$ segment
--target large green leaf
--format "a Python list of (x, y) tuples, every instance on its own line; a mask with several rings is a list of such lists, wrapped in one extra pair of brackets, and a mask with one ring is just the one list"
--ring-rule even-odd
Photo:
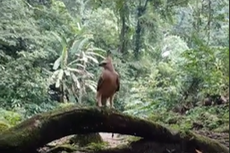
[(54, 63), (53, 68), (53, 70), (58, 70), (56, 69), (60, 66), (61, 62), (61, 59), (63, 58), (59, 57)]
[(67, 71), (68, 70), (72, 72), (75, 72), (82, 75), (84, 72), (81, 70), (80, 70), (73, 68), (67, 67)]
[(103, 53), (107, 53), (106, 52), (105, 50), (93, 47), (92, 47), (88, 49), (86, 53), (88, 55), (98, 56), (99, 57), (103, 58), (105, 57), (100, 54), (95, 51), (99, 51)]
[(52, 33), (58, 40), (61, 44), (64, 49), (67, 45), (67, 41), (64, 36), (61, 36), (63, 35), (56, 33), (58, 32), (51, 31), (51, 35)]
[(74, 73), (71, 73), (71, 76), (73, 80), (76, 84), (78, 89), (80, 89), (80, 83), (77, 77)]
[(60, 69), (58, 75), (58, 80), (62, 80), (64, 75), (64, 70)]
[(74, 43), (73, 41), (71, 48), (70, 46), (69, 52), (72, 54), (79, 52), (78, 48), (79, 46), (79, 40), (74, 40)]
[(98, 60), (95, 58), (91, 56), (86, 56), (88, 55), (84, 56), (88, 59), (92, 60), (94, 63), (98, 64)]

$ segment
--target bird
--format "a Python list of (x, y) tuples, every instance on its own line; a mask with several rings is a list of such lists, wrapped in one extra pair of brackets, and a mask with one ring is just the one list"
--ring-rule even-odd
[(111, 56), (109, 55), (108, 54), (105, 60), (104, 60), (100, 63), (99, 64), (100, 67), (103, 67), (103, 69), (98, 81), (97, 86), (97, 92), (96, 94), (97, 104), (99, 107), (106, 106), (107, 100), (109, 99), (110, 108), (114, 108), (114, 104), (113, 102), (116, 91), (117, 93), (120, 89), (120, 81), (118, 73), (115, 70), (113, 65)]

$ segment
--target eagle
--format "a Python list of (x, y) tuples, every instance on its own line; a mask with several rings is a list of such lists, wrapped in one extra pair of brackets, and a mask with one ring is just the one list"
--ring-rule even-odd
[(116, 72), (112, 63), (112, 59), (110, 55), (108, 55), (105, 60), (104, 60), (98, 65), (101, 67), (103, 67), (103, 69), (97, 84), (97, 95), (96, 93), (97, 104), (99, 107), (106, 106), (107, 100), (109, 99), (110, 108), (114, 108), (113, 102), (115, 93), (119, 91), (120, 87), (120, 82), (118, 73)]

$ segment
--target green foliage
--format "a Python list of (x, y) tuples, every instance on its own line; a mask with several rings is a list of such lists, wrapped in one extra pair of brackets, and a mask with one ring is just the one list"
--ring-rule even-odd
[(85, 28), (89, 30), (89, 32), (93, 34), (95, 45), (101, 48), (108, 49), (108, 50), (117, 48), (118, 44), (118, 40), (119, 28), (117, 24), (117, 19), (113, 11), (108, 8), (99, 8), (95, 10), (88, 16), (88, 20), (86, 21), (85, 22)]
[(17, 113), (13, 111), (8, 111), (4, 109), (0, 109), (0, 114), (1, 114), (0, 118), (0, 122), (3, 122), (5, 126), (6, 125), (8, 127), (14, 126), (15, 125), (22, 121), (24, 118), (22, 114)]
[(200, 92), (202, 93), (221, 94), (224, 88), (228, 87), (229, 81), (229, 74), (223, 72), (227, 69), (225, 68), (229, 69), (229, 67), (227, 63), (229, 61), (226, 61), (224, 55), (225, 57), (228, 53), (229, 48), (217, 47), (211, 47), (205, 46), (201, 44), (201, 47), (194, 50), (190, 50), (184, 53), (184, 57), (185, 57), (187, 61), (185, 64), (183, 68), (188, 76), (192, 76), (192, 77), (201, 79), (202, 81), (200, 84)]
[(10, 127), (9, 125), (5, 123), (0, 121), (0, 133), (6, 130)]
[(47, 93), (46, 80), (41, 72), (41, 67), (37, 64), (43, 59), (47, 57), (48, 53), (41, 49), (42, 46), (46, 46), (46, 42), (49, 38), (42, 35), (35, 19), (33, 18), (34, 14), (34, 10), (29, 7), (26, 2), (21, 0), (17, 1), (5, 1), (1, 1), (1, 17), (0, 33), (2, 33), (0, 40), (0, 54), (1, 62), (0, 62), (2, 70), (0, 72), (1, 79), (0, 86), (1, 90), (0, 95), (1, 106), (14, 107), (22, 107), (26, 103), (34, 102), (35, 103), (39, 103), (47, 99), (46, 97)]
[(24, 114), (26, 118), (28, 118), (34, 115), (34, 114), (38, 114), (44, 112), (50, 111), (58, 107), (59, 105), (58, 103), (49, 101), (45, 101), (47, 102), (42, 102), (38, 104), (33, 103), (24, 105), (25, 112), (22, 114)]
[[(229, 29), (228, 18), (229, 14), (228, 1), (206, 1), (170, 0), (144, 1), (136, 0), (130, 1), (118, 0), (86, 1), (76, 0), (72, 1), (60, 0), (35, 1), (31, 0), (1, 0), (0, 5), (0, 34), (0, 74), (1, 78), (0, 85), (0, 107), (11, 111), (3, 113), (6, 117), (2, 117), (1, 121), (11, 126), (30, 116), (70, 104), (85, 105), (95, 105), (95, 90), (100, 71), (97, 65), (109, 49), (112, 53), (114, 66), (120, 76), (121, 87), (115, 98), (115, 107), (127, 113), (146, 118), (150, 117), (155, 121), (167, 124), (174, 128), (191, 129), (196, 122), (204, 124), (204, 128), (211, 130), (216, 130), (220, 127), (226, 127), (229, 109), (214, 106), (213, 108), (194, 107), (202, 101), (207, 93), (224, 95), (228, 99), (229, 69)], [(67, 93), (71, 103), (60, 104), (52, 101), (48, 95), (49, 85), (54, 83), (63, 93)], [(176, 105), (189, 106), (190, 110), (183, 116), (170, 112)], [(134, 57), (138, 54), (138, 60)]]
[(212, 106), (208, 107), (195, 107), (195, 108), (188, 111), (187, 111), (185, 115), (181, 115), (177, 113), (171, 112), (173, 111), (168, 111), (165, 109), (159, 109), (153, 112), (153, 114), (148, 118), (153, 121), (163, 124), (173, 129), (178, 130), (194, 130), (198, 129), (209, 130), (216, 131), (214, 130), (219, 130), (220, 127), (224, 128), (229, 122), (229, 109), (226, 107), (215, 107)]
[[(0, 17), (1, 21), (0, 26), (0, 31), (1, 35), (0, 38), (1, 50), (7, 51), (6, 53), (13, 56), (16, 56), (16, 51), (21, 51), (26, 50), (32, 52), (36, 52), (36, 48), (37, 50), (47, 39), (47, 37), (42, 36), (37, 26), (37, 21), (33, 18), (34, 12), (33, 10), (29, 8), (23, 0), (14, 0), (10, 1), (4, 0), (0, 2), (0, 6), (1, 12)], [(40, 40), (38, 41), (35, 40)]]
[[(42, 70), (38, 67), (34, 68), (32, 65), (31, 61), (28, 59), (35, 56), (25, 53), (25, 57), (21, 57), (16, 60), (13, 60), (8, 63), (4, 65), (4, 71), (3, 69), (0, 73), (1, 77), (2, 75), (0, 85), (1, 89), (0, 96), (1, 105), (4, 106), (19, 107), (25, 104), (33, 101), (35, 103), (39, 103), (46, 100), (46, 94), (47, 90), (45, 82), (46, 81), (43, 77), (40, 72)], [(26, 54), (28, 55), (27, 57)]]
[[(79, 39), (78, 37), (78, 33), (76, 33), (76, 37), (72, 40), (67, 40), (63, 37), (56, 35), (62, 45), (63, 48), (60, 57), (54, 62), (53, 67), (54, 72), (52, 72), (52, 75), (50, 79), (50, 84), (51, 84), (55, 83), (55, 87), (61, 89), (61, 91), (67, 91), (67, 92), (71, 98), (71, 96), (75, 98), (77, 98), (78, 103), (82, 103), (82, 98), (83, 94), (87, 94), (86, 93), (87, 88), (91, 89), (95, 94), (96, 92), (96, 82), (92, 80), (94, 76), (88, 69), (89, 66), (92, 66), (99, 63), (97, 59), (97, 57), (99, 57), (103, 58), (98, 52), (103, 51), (104, 50), (94, 47), (92, 42), (90, 41), (91, 37), (87, 35), (86, 35), (85, 39), (82, 35)], [(72, 102), (76, 100), (72, 98)]]
[[(141, 79), (133, 84), (131, 91), (131, 95), (127, 101), (132, 101), (132, 103), (127, 103), (125, 108), (128, 113), (144, 116), (151, 114), (152, 110), (161, 107), (172, 108), (178, 103), (184, 102), (184, 104), (189, 103), (193, 105), (204, 99), (207, 93), (212, 94), (218, 94), (222, 95), (226, 93), (226, 89), (228, 89), (229, 79), (228, 68), (229, 70), (228, 59), (228, 47), (223, 47), (209, 46), (202, 44), (200, 40), (195, 40), (200, 47), (195, 49), (189, 49), (185, 42), (178, 37), (174, 36), (167, 36), (164, 40), (162, 46), (162, 59), (158, 63), (154, 63), (147, 65), (146, 61), (145, 64), (148, 68), (149, 75), (140, 77)], [(145, 56), (143, 60), (149, 60)], [(185, 98), (187, 93), (187, 100)]]

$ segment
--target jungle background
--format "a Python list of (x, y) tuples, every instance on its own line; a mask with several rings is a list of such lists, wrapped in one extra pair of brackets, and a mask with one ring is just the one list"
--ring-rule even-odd
[(59, 0), (0, 0), (0, 7), (0, 126), (0, 130), (14, 126), (36, 114), (45, 112), (71, 104), (82, 106), (95, 106), (95, 97), (97, 81), (101, 71), (97, 64), (106, 56), (107, 51), (111, 52), (114, 65), (120, 76), (121, 87), (115, 98), (115, 108), (125, 113), (157, 122), (173, 129), (195, 130), (215, 138), (228, 145), (229, 131), (229, 109), (228, 105), (229, 91), (229, 1), (225, 0), (132, 0), (128, 1), (124, 0)]

